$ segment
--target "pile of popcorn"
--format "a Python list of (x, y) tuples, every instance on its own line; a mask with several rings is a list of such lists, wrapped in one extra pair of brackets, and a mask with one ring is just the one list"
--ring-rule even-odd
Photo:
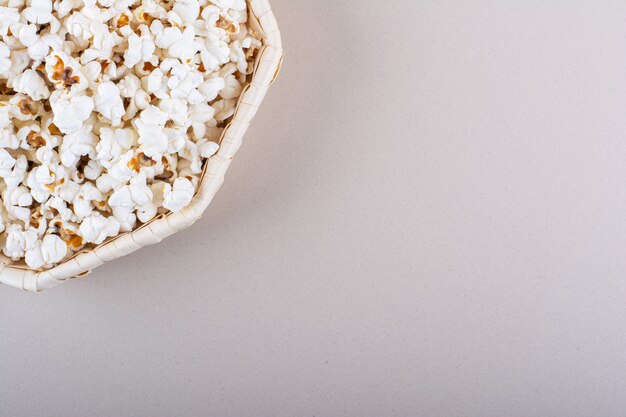
[(166, 211), (178, 212), (190, 203), (197, 188), (204, 161), (217, 152), (219, 138), (224, 127), (234, 113), (237, 100), (252, 70), (254, 53), (262, 46), (248, 28), (246, 0), (0, 0), (0, 245), (5, 256), (35, 269), (52, 267), (88, 245), (100, 244), (108, 238), (134, 229)]

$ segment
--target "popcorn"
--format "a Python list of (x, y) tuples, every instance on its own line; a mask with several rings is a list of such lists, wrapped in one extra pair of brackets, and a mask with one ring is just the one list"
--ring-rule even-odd
[(140, 150), (148, 157), (158, 157), (167, 151), (168, 145), (168, 138), (164, 131), (165, 124), (168, 120), (168, 115), (155, 106), (150, 105), (149, 107), (142, 111), (139, 118), (133, 121), (135, 127), (139, 135)]
[(41, 168), (45, 172), (49, 172), (48, 167), (38, 167), (37, 169), (32, 171), (28, 174), (26, 184), (29, 188), (33, 199), (39, 203), (45, 203), (51, 195), (50, 191), (46, 184), (39, 181), (38, 177), (38, 173)]
[(51, 0), (31, 0), (31, 5), (23, 10), (23, 17), (29, 22), (39, 24), (43, 24), (48, 23), (53, 19), (52, 12), (52, 4)]
[(94, 100), (95, 104), (95, 109), (102, 115), (110, 120), (113, 126), (118, 126), (121, 122), (121, 118), (125, 113), (125, 112), (119, 89), (113, 82), (110, 81), (99, 84)]
[(241, 94), (242, 88), (238, 81), (234, 75), (230, 75), (225, 78), (224, 83), (224, 87), (220, 90), (219, 94), (222, 98), (227, 99), (234, 99), (238, 98)]
[(120, 227), (120, 222), (113, 217), (103, 217), (99, 212), (94, 212), (83, 220), (79, 228), (79, 232), (87, 243), (101, 244), (107, 237), (115, 236), (119, 233)]
[(181, 33), (176, 33), (175, 39), (167, 49), (170, 57), (177, 58), (184, 62), (190, 62), (191, 59), (195, 54), (200, 49), (201, 45), (195, 41), (195, 29), (192, 27), (188, 27)]
[(26, 248), (25, 253), (25, 262), (32, 268), (38, 269), (47, 264), (53, 264), (58, 262), (66, 256), (68, 250), (68, 246), (62, 239), (55, 235), (47, 235), (40, 241), (27, 240), (32, 238), (32, 233), (35, 231), (31, 229), (26, 232), (25, 244)]
[(200, 154), (202, 158), (209, 158), (215, 154), (216, 154), (219, 149), (219, 145), (217, 143), (203, 139), (202, 139), (197, 142), (197, 146)]
[(61, 158), (61, 162), (65, 167), (72, 168), (77, 164), (81, 156), (89, 155), (90, 156), (95, 156), (95, 148), (97, 141), (97, 136), (92, 133), (92, 125), (82, 125), (79, 130), (75, 130), (65, 136), (63, 141), (59, 149), (59, 153)]
[(91, 202), (98, 201), (102, 201), (104, 198), (103, 194), (91, 183), (86, 183), (81, 187), (79, 191), (76, 195), (72, 202), (74, 208), (74, 212), (77, 216), (82, 217), (88, 217), (93, 211), (94, 207)]
[(205, 96), (207, 102), (213, 101), (217, 96), (221, 90), (225, 88), (225, 80), (219, 77), (215, 77), (205, 81), (198, 87), (198, 91)]
[(34, 60), (41, 60), (45, 58), (49, 50), (49, 46), (39, 35), (37, 26), (33, 24), (21, 26), (17, 35), (19, 40), (24, 46), (28, 47), (28, 55)]
[(4, 42), (0, 42), (0, 74), (7, 74), (11, 67), (11, 60), (10, 58), (11, 52), (8, 46)]
[(246, 6), (245, 0), (213, 0), (212, 3), (213, 3), (219, 7), (226, 10), (231, 9), (238, 11), (242, 11), (245, 10)]
[(84, 123), (89, 117), (94, 108), (94, 103), (92, 98), (84, 95), (70, 96), (61, 91), (55, 91), (50, 98), (50, 103), (54, 115), (53, 122), (62, 133), (70, 134), (82, 129)]
[(174, 5), (172, 11), (177, 14), (180, 19), (185, 26), (189, 26), (193, 24), (197, 18), (200, 12), (200, 3), (196, 0), (178, 0)]
[(124, 54), (124, 64), (129, 68), (134, 66), (141, 62), (149, 61), (155, 50), (155, 45), (151, 37), (148, 27), (144, 25), (140, 26), (141, 37), (134, 33), (128, 38), (128, 47)]
[[(12, 49), (10, 45), (11, 51), (10, 56), (11, 62), (10, 69), (4, 75), (7, 79), (7, 86), (11, 86), (12, 83), (16, 76), (23, 72), (29, 65), (31, 59), (28, 53), (28, 49)], [(5, 44), (6, 44), (7, 39), (5, 36)]]
[(202, 163), (199, 150), (197, 144), (186, 138), (183, 149), (179, 153), (180, 157), (185, 159), (189, 161), (190, 163), (189, 169), (192, 174), (197, 174), (201, 173), (202, 169)]
[(219, 66), (228, 63), (230, 58), (230, 50), (227, 43), (218, 39), (214, 39), (212, 35), (211, 38), (206, 38), (204, 45), (201, 45), (200, 53), (202, 64), (206, 71), (213, 72), (219, 69)]
[(97, 159), (104, 168), (111, 168), (113, 161), (118, 158), (124, 153), (130, 149), (134, 141), (134, 132), (130, 129), (123, 129), (101, 128), (100, 131), (100, 139), (96, 147)]
[(67, 91), (68, 95), (76, 95), (82, 92), (88, 88), (88, 78), (82, 73), (80, 65), (66, 54), (61, 52), (53, 52), (46, 60), (45, 69), (46, 75), (50, 82), (54, 83), (57, 89), (63, 89)]
[(42, 267), (45, 263), (42, 253), (41, 248), (41, 242), (35, 241), (30, 247), (25, 250), (25, 261), (30, 267), (34, 269), (38, 269)]
[(5, 189), (2, 194), (2, 198), (5, 203), (5, 208), (9, 215), (24, 222), (28, 222), (30, 215), (30, 211), (27, 207), (32, 204), (32, 197), (29, 193), (27, 188), (23, 186), (20, 186), (14, 189)]
[(0, 35), (5, 37), (9, 34), (10, 28), (18, 23), (20, 18), (20, 14), (18, 8), (6, 7), (0, 7)]
[(20, 121), (29, 121), (34, 120), (41, 115), (43, 108), (40, 102), (35, 102), (27, 96), (17, 93), (9, 101), (10, 104), (9, 111), (11, 117)]
[(20, 155), (17, 159), (13, 167), (5, 176), (4, 173), (0, 174), (6, 184), (7, 188), (13, 189), (19, 186), (19, 184), (23, 182), (28, 166), (28, 161), (25, 155)]
[(18, 224), (10, 224), (5, 230), (5, 237), (6, 235), (3, 251), (4, 254), (14, 260), (18, 260), (24, 257), (26, 248), (26, 237), (23, 232), (22, 227)]
[(17, 76), (13, 82), (13, 89), (17, 92), (24, 93), (36, 101), (41, 100), (50, 96), (50, 92), (47, 87), (43, 78), (35, 71), (31, 69), (29, 69)]
[(10, 175), (11, 172), (16, 163), (16, 161), (11, 154), (4, 149), (0, 149), (0, 177), (4, 178)]
[(147, 178), (145, 172), (135, 177), (130, 180), (130, 184), (128, 187), (133, 204), (137, 206), (144, 206), (149, 205), (152, 201), (153, 196), (152, 191), (147, 184)]
[(34, 269), (46, 269), (62, 262), (84, 247), (88, 249), (169, 211), (180, 212), (193, 201), (206, 160), (218, 152), (220, 136), (234, 112), (249, 72), (251, 59), (261, 46), (247, 28), (246, 0), (178, 0), (171, 2), (160, 0), (4, 0), (0, 10), (0, 249), (10, 259)]
[(43, 238), (41, 246), (41, 251), (43, 260), (45, 264), (53, 264), (58, 262), (62, 260), (66, 255), (68, 250), (68, 246), (62, 239), (55, 235), (48, 235)]
[(168, 209), (174, 212), (177, 212), (181, 210), (190, 203), (195, 192), (193, 185), (187, 178), (177, 178), (172, 186), (165, 184), (163, 189), (164, 195), (164, 201), (163, 206)]

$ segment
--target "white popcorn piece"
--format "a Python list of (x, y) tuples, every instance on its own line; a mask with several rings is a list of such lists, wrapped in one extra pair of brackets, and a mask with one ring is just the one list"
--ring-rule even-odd
[(31, 268), (38, 269), (45, 265), (45, 261), (43, 257), (42, 250), (42, 243), (36, 240), (30, 247), (25, 250), (25, 254), (24, 256), (26, 264)]
[(98, 180), (104, 179), (108, 179), (113, 189), (120, 185), (125, 183), (130, 180), (133, 176), (137, 175), (140, 170), (138, 166), (137, 159), (135, 158), (133, 150), (129, 150), (116, 159), (109, 169), (107, 174), (98, 178)]
[(8, 74), (11, 68), (12, 63), (10, 58), (11, 54), (10, 48), (4, 42), (0, 42), (0, 74)]
[(61, 220), (66, 221), (70, 221), (75, 215), (73, 211), (69, 208), (66, 202), (62, 198), (58, 197), (52, 197), (45, 202), (44, 207), (50, 209), (54, 209), (59, 215)]
[(225, 83), (224, 88), (220, 90), (219, 94), (222, 98), (227, 99), (234, 99), (238, 98), (241, 94), (242, 88), (237, 80), (234, 75), (230, 75), (225, 78)]
[(184, 62), (190, 62), (193, 57), (199, 50), (201, 46), (195, 39), (195, 29), (192, 27), (187, 27), (182, 33), (180, 37), (173, 42), (168, 48), (169, 56), (179, 59)]
[(28, 161), (25, 155), (21, 155), (17, 157), (17, 158), (12, 168), (9, 172), (4, 172), (0, 174), (4, 180), (8, 188), (13, 189), (20, 185), (19, 184), (23, 182), (25, 176), (28, 168)]
[(95, 180), (101, 175), (105, 168), (100, 164), (99, 164), (97, 160), (90, 159), (86, 166), (83, 168), (84, 173), (84, 177), (90, 180)]
[(165, 79), (164, 81), (164, 73), (160, 68), (156, 68), (147, 76), (142, 78), (142, 86), (144, 90), (148, 93), (156, 94), (157, 93), (162, 96), (166, 96), (166, 92), (167, 84)]
[(88, 125), (83, 125), (78, 129), (72, 129), (70, 133), (65, 136), (59, 150), (62, 164), (66, 167), (71, 168), (77, 164), (81, 156), (89, 155), (90, 156), (95, 156), (95, 148), (97, 141), (97, 136), (92, 131), (92, 125), (86, 124)]
[(34, 210), (29, 219), (29, 226), (30, 230), (33, 230), (40, 239), (44, 236), (47, 229), (48, 229), (47, 224), (47, 220), (44, 216), (47, 214), (43, 212), (43, 208), (40, 206)]
[(142, 111), (139, 118), (134, 120), (133, 123), (138, 132), (139, 138), (140, 149), (147, 157), (158, 157), (167, 151), (168, 147), (168, 138), (164, 131), (165, 124), (168, 120), (168, 115), (157, 107), (150, 106)]
[(180, 18), (181, 22), (186, 26), (192, 25), (200, 14), (200, 3), (196, 0), (178, 0), (174, 5), (172, 11), (177, 14)]
[(216, 78), (211, 78), (203, 82), (198, 88), (199, 92), (204, 95), (207, 102), (213, 101), (218, 95), (221, 90), (225, 88), (225, 80), (220, 77), (214, 77)]
[(151, 201), (144, 205), (137, 207), (137, 218), (141, 223), (146, 223), (152, 219), (157, 215), (158, 211), (157, 205)]
[(200, 103), (192, 106), (190, 110), (189, 117), (193, 122), (202, 123), (206, 123), (212, 120), (215, 113), (215, 109), (209, 105), (205, 103)]
[(76, 215), (82, 218), (89, 216), (93, 211), (94, 207), (92, 202), (102, 201), (104, 198), (103, 194), (93, 184), (89, 183), (85, 183), (80, 189), (73, 200), (72, 199), (73, 210)]
[(46, 264), (51, 265), (61, 261), (66, 255), (68, 251), (68, 246), (62, 239), (55, 235), (47, 235), (42, 239), (41, 249), (43, 260)]
[(5, 202), (8, 201), (13, 205), (21, 207), (29, 207), (32, 203), (32, 197), (28, 190), (25, 186), (19, 186), (10, 193), (10, 196), (7, 196), (4, 198)]
[(100, 138), (96, 146), (97, 160), (106, 168), (110, 168), (112, 162), (130, 149), (134, 142), (134, 132), (130, 129), (123, 129), (101, 128), (100, 131)]
[(113, 126), (117, 126), (121, 124), (121, 119), (125, 112), (125, 111), (119, 89), (112, 81), (100, 83), (94, 96), (95, 110), (110, 120)]
[(18, 92), (23, 93), (29, 96), (34, 100), (38, 101), (50, 97), (50, 92), (43, 78), (35, 71), (31, 69), (29, 69), (17, 76), (13, 82), (13, 89)]
[(12, 123), (11, 106), (10, 102), (8, 103), (5, 101), (0, 100), (0, 147), (9, 147), (10, 139), (11, 135), (13, 134), (12, 129), (8, 129)]
[(29, 172), (27, 178), (26, 184), (29, 188), (33, 199), (39, 203), (45, 203), (50, 196), (50, 190), (47, 186), (48, 184), (43, 183), (38, 180), (37, 175), (40, 169), (46, 172), (50, 172), (48, 168), (43, 166), (41, 166), (34, 170)]
[(11, 174), (12, 170), (15, 165), (17, 161), (6, 149), (0, 148), (0, 177), (5, 178)]
[(164, 197), (163, 207), (173, 212), (179, 212), (190, 203), (195, 192), (193, 185), (187, 178), (177, 178), (171, 187), (169, 184), (164, 185), (163, 191)]
[(147, 178), (145, 173), (141, 173), (131, 179), (128, 188), (133, 205), (140, 206), (144, 206), (148, 204), (152, 201), (153, 195), (151, 190), (147, 183)]
[(61, 91), (55, 91), (50, 98), (50, 103), (54, 115), (53, 122), (62, 133), (69, 134), (82, 130), (83, 124), (89, 117), (94, 108), (94, 103), (92, 98), (84, 95), (70, 96)]
[(16, 76), (22, 73), (28, 66), (31, 60), (27, 49), (11, 49), (11, 63), (10, 68), (7, 75), (8, 84), (12, 83)]
[(39, 36), (37, 26), (33, 24), (30, 25), (24, 25), (20, 27), (18, 34), (18, 38), (21, 43), (28, 48), (28, 55), (34, 60), (43, 60), (49, 52), (49, 46), (43, 38)]
[(92, 21), (88, 28), (92, 35), (90, 48), (86, 49), (81, 56), (81, 63), (85, 64), (95, 59), (106, 59), (110, 57), (112, 49), (116, 44), (116, 38), (109, 30), (108, 26), (106, 24)]
[(216, 102), (211, 106), (215, 109), (214, 119), (220, 123), (225, 121), (229, 118), (233, 116), (236, 106), (236, 99), (224, 99)]
[(140, 26), (141, 33), (141, 37), (134, 33), (131, 34), (128, 39), (128, 47), (124, 53), (124, 62), (125, 66), (131, 68), (138, 64), (138, 63), (148, 61), (151, 57), (155, 50), (155, 45), (151, 37), (148, 27), (144, 25)]
[(68, 15), (73, 9), (78, 8), (82, 4), (82, 0), (61, 0), (57, 3), (55, 3), (54, 8), (56, 12), (57, 17), (62, 18)]
[(155, 35), (155, 45), (162, 49), (168, 49), (177, 41), (182, 38), (182, 34), (181, 30), (177, 27), (169, 27), (165, 28), (160, 20), (156, 20), (152, 22), (150, 28), (151, 32)]
[(218, 39), (213, 40), (207, 39), (200, 49), (200, 54), (202, 63), (207, 72), (213, 72), (218, 70), (220, 66), (229, 62), (230, 56), (230, 49), (227, 43)]
[(132, 207), (113, 207), (113, 218), (119, 223), (119, 232), (127, 232), (133, 230), (135, 227), (137, 217)]
[(197, 144), (200, 154), (202, 158), (209, 158), (217, 153), (219, 149), (219, 145), (215, 142), (210, 141), (203, 139), (199, 141), (198, 140)]
[(120, 91), (120, 95), (123, 97), (130, 98), (134, 97), (137, 92), (141, 87), (141, 81), (136, 75), (132, 74), (127, 74), (123, 79), (119, 81), (117, 85)]
[(214, 4), (216, 2), (210, 2), (212, 3), (203, 8), (201, 15), (202, 19), (212, 27), (216, 27), (217, 22), (220, 18), (221, 12), (220, 8)]
[(167, 153), (174, 154), (180, 152), (184, 147), (187, 136), (186, 128), (182, 127), (176, 127), (174, 128), (165, 128), (164, 132), (167, 138)]
[(245, 0), (212, 0), (212, 3), (224, 10), (232, 9), (234, 10), (241, 11), (245, 10), (246, 6)]
[(120, 223), (115, 217), (105, 217), (98, 212), (94, 212), (83, 220), (79, 228), (80, 233), (85, 242), (99, 244), (103, 242), (106, 238), (118, 235), (120, 228)]
[(54, 183), (56, 178), (55, 173), (51, 171), (49, 167), (45, 166), (38, 166), (35, 170), (31, 171), (34, 175), (36, 182), (42, 185), (48, 185)]
[(5, 242), (3, 248), (3, 253), (7, 256), (14, 260), (18, 260), (24, 257), (24, 253), (26, 249), (26, 240), (22, 230), (21, 226), (17, 224), (12, 224), (5, 228), (4, 232), (6, 237)]
[(179, 151), (179, 156), (185, 159), (189, 162), (189, 166), (190, 174), (197, 174), (201, 173), (202, 169), (202, 162), (198, 147), (196, 143), (186, 138), (184, 147)]
[(29, 193), (27, 188), (23, 186), (20, 186), (14, 189), (10, 188), (5, 189), (2, 194), (2, 199), (4, 203), (4, 207), (9, 215), (10, 216), (25, 223), (28, 223), (30, 216), (30, 209), (26, 208), (32, 203), (32, 197)]
[(131, 208), (133, 207), (133, 202), (130, 190), (128, 186), (122, 186), (111, 194), (109, 198), (108, 203), (112, 208), (116, 208), (120, 207)]
[(24, 18), (29, 22), (39, 24), (43, 24), (48, 23), (53, 19), (52, 12), (52, 0), (31, 0), (30, 6), (23, 10), (23, 14)]
[(10, 30), (11, 26), (15, 26), (19, 22), (20, 16), (19, 8), (15, 7), (6, 7), (0, 6), (0, 36), (6, 37)]

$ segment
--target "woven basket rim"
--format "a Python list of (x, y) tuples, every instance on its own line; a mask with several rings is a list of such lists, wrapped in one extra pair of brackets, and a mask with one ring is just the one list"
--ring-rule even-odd
[(178, 213), (170, 213), (161, 214), (133, 231), (123, 233), (92, 248), (83, 250), (53, 268), (45, 270), (34, 270), (24, 266), (12, 264), (9, 258), (0, 253), (0, 283), (29, 291), (39, 291), (57, 286), (73, 278), (80, 278), (87, 275), (95, 268), (106, 262), (122, 257), (143, 247), (155, 244), (179, 231), (189, 227), (200, 218), (223, 183), (225, 174), (234, 156), (241, 145), (243, 137), (265, 96), (266, 92), (278, 75), (282, 64), (283, 54), (281, 38), (277, 23), (268, 0), (246, 0), (248, 4), (249, 22), (251, 28), (260, 38), (263, 44), (257, 55), (252, 76), (239, 98), (233, 117), (222, 133), (218, 152), (205, 162), (199, 181), (198, 189), (190, 205)]

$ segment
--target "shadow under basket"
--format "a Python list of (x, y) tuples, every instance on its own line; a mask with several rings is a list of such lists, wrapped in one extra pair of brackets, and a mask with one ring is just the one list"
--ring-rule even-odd
[(85, 277), (93, 269), (107, 262), (122, 257), (143, 247), (155, 244), (181, 230), (190, 226), (200, 218), (211, 202), (224, 180), (224, 176), (232, 159), (241, 145), (243, 137), (263, 100), (267, 91), (277, 76), (282, 63), (283, 53), (280, 33), (268, 0), (248, 0), (249, 27), (261, 40), (263, 45), (257, 53), (252, 74), (240, 97), (234, 114), (230, 122), (225, 128), (220, 139), (220, 148), (214, 156), (205, 161), (197, 192), (189, 206), (177, 213), (168, 213), (160, 215), (133, 231), (121, 234), (89, 249), (84, 249), (58, 265), (48, 270), (32, 270), (22, 263), (13, 263), (7, 257), (0, 255), (0, 283), (29, 291), (39, 291), (57, 286), (71, 279)]

